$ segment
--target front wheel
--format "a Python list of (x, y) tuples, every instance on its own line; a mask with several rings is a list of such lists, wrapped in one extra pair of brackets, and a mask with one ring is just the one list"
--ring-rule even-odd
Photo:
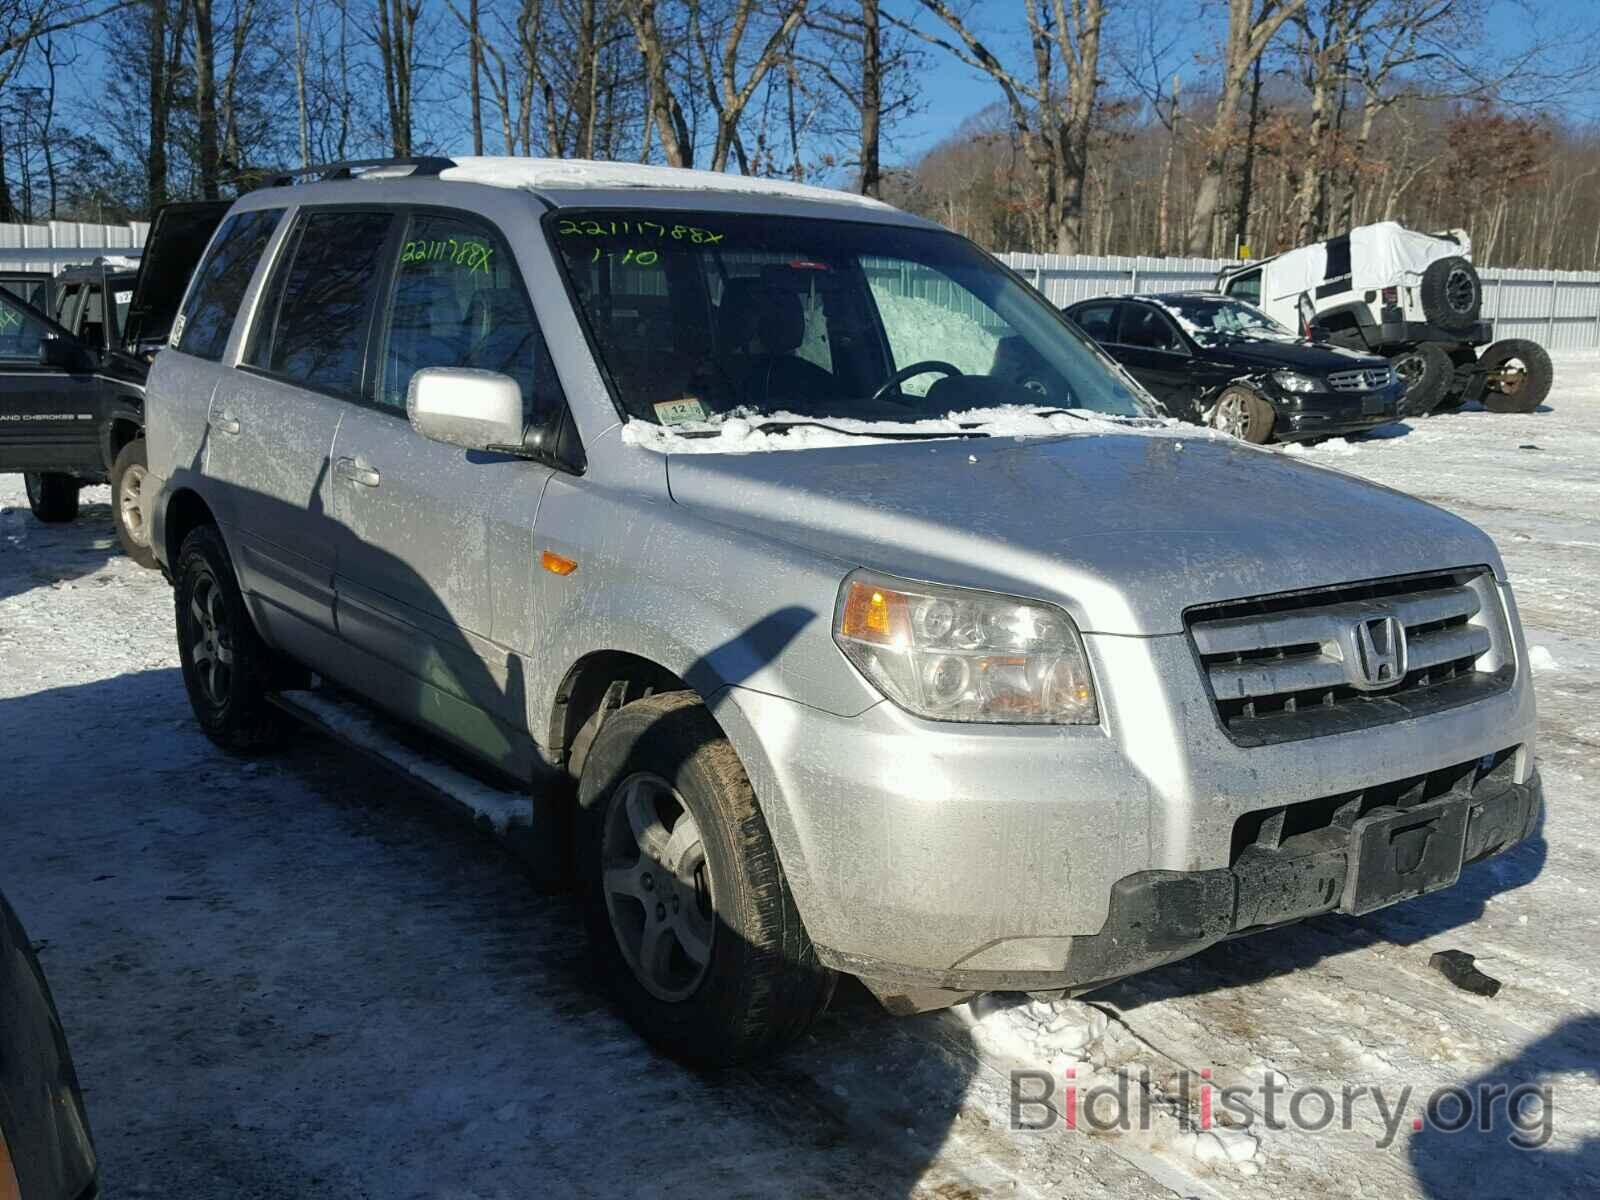
[(225, 543), (215, 526), (202, 525), (185, 537), (176, 570), (175, 600), (178, 647), (184, 682), (194, 714), (204, 733), (218, 746), (232, 753), (248, 754), (272, 748), (282, 739), (288, 719), (266, 699), (268, 691), (283, 678), (279, 662), (257, 633), (243, 599)]
[(826, 1008), (836, 977), (820, 963), (799, 916), (753, 790), (735, 752), (697, 696), (685, 691), (649, 696), (619, 708), (603, 723), (586, 759), (579, 787), (578, 851), (590, 940), (599, 976), (611, 984), (628, 1019), (654, 1044), (687, 1061), (717, 1065), (759, 1057), (797, 1039)]
[(1455, 367), (1448, 352), (1442, 344), (1427, 342), (1403, 351), (1392, 359), (1393, 366), (1407, 388), (1400, 402), (1398, 415), (1402, 418), (1417, 418), (1429, 415), (1439, 403), (1453, 379)]
[(1254, 444), (1263, 444), (1270, 438), (1274, 422), (1274, 413), (1269, 403), (1250, 389), (1240, 386), (1229, 386), (1220, 393), (1211, 414), (1211, 425), (1220, 431)]
[(152, 569), (157, 566), (142, 505), (143, 492), (148, 473), (145, 440), (141, 437), (129, 442), (118, 454), (113, 465), (111, 479), (113, 517), (119, 541), (126, 555), (141, 567)]
[(32, 513), (39, 521), (47, 523), (66, 523), (75, 519), (79, 511), (79, 483), (73, 476), (57, 473), (30, 473), (24, 475), (25, 489)]

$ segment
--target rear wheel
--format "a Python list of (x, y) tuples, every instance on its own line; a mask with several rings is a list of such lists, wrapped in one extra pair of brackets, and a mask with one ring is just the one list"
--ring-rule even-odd
[(1454, 373), (1454, 366), (1447, 350), (1441, 344), (1428, 342), (1397, 353), (1392, 359), (1396, 372), (1406, 384), (1406, 391), (1399, 404), (1399, 414), (1402, 418), (1427, 416), (1442, 399)]
[(47, 523), (65, 523), (75, 519), (79, 511), (79, 483), (73, 476), (57, 473), (24, 473), (25, 488), (31, 511), (38, 520)]
[(1473, 347), (1463, 345), (1449, 352), (1452, 368), (1452, 378), (1443, 396), (1434, 407), (1433, 412), (1437, 414), (1457, 410), (1467, 403), (1477, 401), (1482, 397), (1485, 382), (1483, 372), (1477, 368), (1477, 353)]
[(114, 462), (111, 477), (113, 516), (119, 541), (126, 555), (143, 568), (154, 568), (156, 563), (141, 502), (148, 473), (145, 440), (139, 437), (122, 448)]
[(1218, 397), (1211, 415), (1211, 425), (1222, 432), (1255, 444), (1264, 444), (1271, 435), (1275, 415), (1270, 404), (1248, 388), (1240, 386), (1228, 386)]
[(179, 656), (185, 685), (195, 716), (203, 731), (215, 744), (233, 753), (252, 753), (273, 747), (282, 740), (288, 718), (268, 702), (266, 694), (284, 678), (280, 661), (258, 636), (240, 591), (227, 549), (216, 526), (202, 525), (185, 537), (176, 570), (175, 605)]
[(1485, 380), (1483, 403), (1489, 411), (1497, 413), (1530, 413), (1536, 410), (1548, 395), (1553, 381), (1553, 366), (1547, 352), (1537, 343), (1522, 339), (1507, 339), (1495, 343), (1486, 350), (1480, 360)]
[(688, 691), (654, 695), (623, 706), (605, 719), (586, 758), (579, 790), (578, 850), (590, 939), (599, 976), (614, 987), (623, 1010), (641, 1033), (665, 1050), (689, 1061), (720, 1064), (757, 1057), (797, 1039), (825, 1008), (836, 977), (820, 963), (800, 919), (765, 822), (737, 755), (699, 699)]

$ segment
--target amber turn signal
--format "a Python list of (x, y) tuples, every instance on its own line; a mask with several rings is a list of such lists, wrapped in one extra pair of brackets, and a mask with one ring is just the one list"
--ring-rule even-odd
[(577, 561), (563, 556), (549, 550), (543, 550), (541, 557), (541, 565), (548, 571), (560, 576), (567, 576), (574, 572), (578, 565)]

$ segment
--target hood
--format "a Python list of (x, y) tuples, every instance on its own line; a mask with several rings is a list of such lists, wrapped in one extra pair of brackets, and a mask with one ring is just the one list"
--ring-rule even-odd
[(1208, 362), (1245, 369), (1291, 369), (1320, 375), (1340, 370), (1383, 368), (1388, 365), (1385, 359), (1328, 345), (1301, 341), (1245, 340), (1222, 340), (1215, 345), (1201, 348), (1203, 356)]
[(1487, 564), (1501, 574), (1499, 557), (1489, 537), (1456, 516), (1395, 491), (1219, 436), (1144, 435), (1132, 433), (1062, 438), (908, 442), (804, 451), (666, 456), (671, 498), (715, 522), (788, 542), (839, 560), (841, 572), (859, 565), (909, 577), (1047, 599), (1063, 605), (1086, 632), (1145, 635), (1182, 632), (1182, 611), (1193, 605), (1435, 569)]
[(124, 348), (136, 352), (143, 346), (165, 343), (190, 278), (213, 234), (231, 205), (228, 200), (169, 204), (158, 210), (148, 233), (134, 285), (123, 337)]

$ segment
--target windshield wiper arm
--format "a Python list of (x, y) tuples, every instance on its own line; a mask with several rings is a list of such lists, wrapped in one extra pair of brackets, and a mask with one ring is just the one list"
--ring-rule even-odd
[(777, 432), (799, 427), (815, 428), (847, 436), (854, 436), (890, 440), (922, 440), (942, 438), (974, 438), (989, 437), (988, 433), (973, 429), (917, 432), (904, 430), (880, 431), (846, 429), (818, 421), (808, 420), (782, 421), (770, 420), (754, 426), (755, 431), (761, 433)]

